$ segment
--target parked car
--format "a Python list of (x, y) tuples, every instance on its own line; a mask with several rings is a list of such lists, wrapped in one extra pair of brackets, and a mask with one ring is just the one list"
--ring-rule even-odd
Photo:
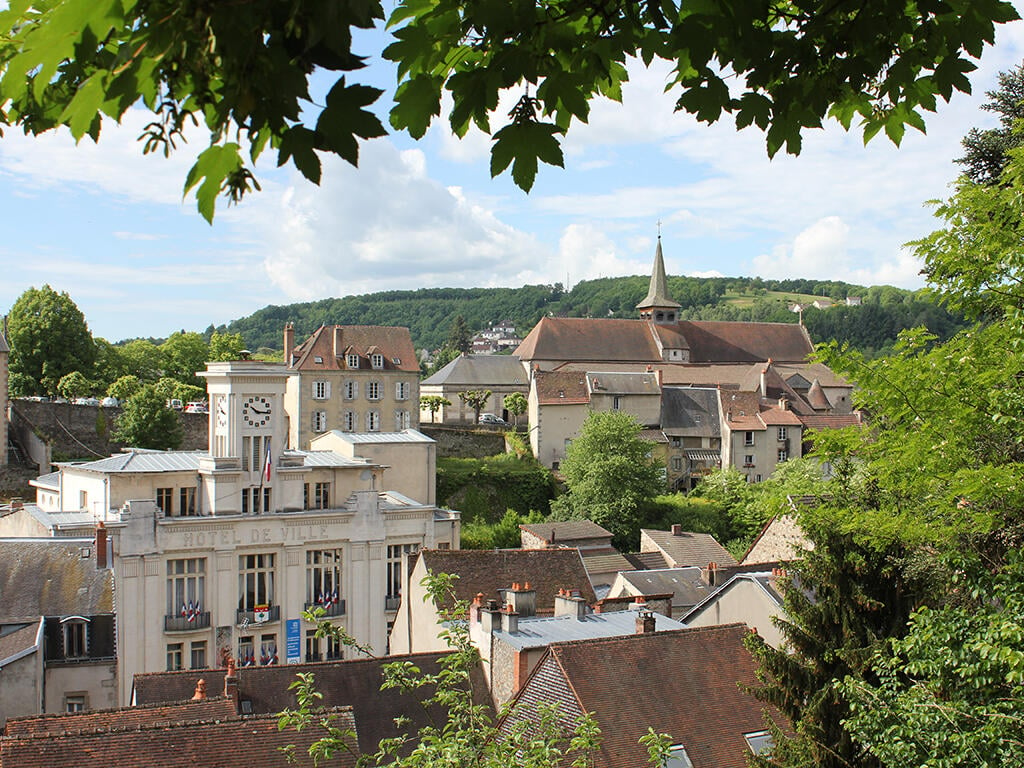
[(504, 426), (508, 426), (508, 422), (507, 422), (493, 413), (483, 413), (479, 415), (478, 423), (486, 425)]
[(183, 404), (180, 399), (172, 398), (167, 401), (167, 407), (179, 411), (183, 410)]
[(79, 405), (99, 406), (100, 402), (97, 398), (93, 397), (79, 397), (74, 400), (74, 404)]
[(185, 413), (200, 413), (204, 414), (209, 413), (208, 406), (205, 401), (193, 401), (186, 404), (184, 410)]
[(56, 404), (68, 404), (69, 401), (65, 398), (60, 396), (55, 396), (57, 397), (52, 398), (52, 402)]
[(100, 405), (104, 407), (116, 407), (120, 406), (120, 401), (116, 398), (108, 396), (100, 400)]

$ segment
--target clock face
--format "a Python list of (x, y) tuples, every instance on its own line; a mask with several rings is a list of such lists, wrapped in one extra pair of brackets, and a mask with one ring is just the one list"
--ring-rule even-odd
[(261, 427), (269, 424), (271, 420), (272, 406), (271, 401), (264, 397), (260, 396), (250, 396), (243, 400), (241, 412), (243, 423), (250, 427)]
[(219, 397), (216, 409), (217, 417), (217, 426), (222, 429), (226, 427), (228, 422), (227, 403), (227, 397)]

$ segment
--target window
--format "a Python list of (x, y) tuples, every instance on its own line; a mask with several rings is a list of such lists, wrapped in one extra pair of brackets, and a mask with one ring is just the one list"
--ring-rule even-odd
[(683, 745), (679, 744), (670, 747), (663, 763), (663, 768), (692, 768), (692, 763)]
[(753, 754), (759, 755), (773, 747), (773, 740), (771, 734), (767, 731), (759, 731), (745, 734), (744, 737), (747, 742), (748, 746)]
[(698, 425), (702, 423), (702, 418), (701, 414), (693, 414), (693, 419), (695, 424)]
[(65, 694), (64, 703), (64, 711), (68, 713), (84, 712), (86, 708), (86, 695), (83, 693), (69, 694)]
[(238, 652), (238, 667), (254, 666), (256, 661), (254, 641), (254, 637), (250, 635), (239, 637)]
[(196, 488), (192, 487), (184, 487), (179, 490), (179, 503), (178, 514), (181, 516), (196, 516)]
[(410, 383), (405, 381), (398, 381), (395, 386), (395, 399), (400, 401), (408, 399), (410, 392)]
[(401, 431), (410, 428), (411, 424), (410, 413), (408, 410), (396, 410), (394, 414), (395, 418), (395, 431)]
[(272, 553), (260, 554), (240, 555), (239, 560), (239, 610), (246, 611), (254, 611), (257, 606), (271, 606), (274, 602), (274, 575), (275, 555)]
[(682, 441), (681, 437), (670, 437), (670, 447), (677, 448), (681, 447)]
[(183, 669), (183, 643), (171, 643), (166, 646), (166, 661), (167, 671), (177, 671)]
[(392, 363), (396, 366), (402, 365), (401, 364), (401, 358), (397, 357), (393, 357), (392, 359)]
[(682, 457), (673, 457), (671, 462), (672, 470), (676, 472), (682, 471)]
[(245, 515), (249, 514), (250, 498), (250, 494), (249, 489), (243, 489), (241, 493), (241, 514)]
[(402, 577), (402, 557), (414, 554), (419, 551), (419, 544), (415, 543), (409, 544), (387, 545), (387, 598), (393, 599), (401, 597)]
[(250, 467), (249, 457), (251, 449), (251, 437), (242, 437), (242, 448), (241, 452), (242, 468), (243, 471), (249, 471)]
[(381, 399), (381, 385), (379, 381), (369, 381), (366, 386), (366, 396), (368, 400), (375, 401)]
[(195, 641), (191, 643), (190, 650), (191, 661), (190, 666), (191, 669), (203, 669), (207, 668), (207, 643), (204, 639), (203, 641)]
[(762, 482), (762, 475), (760, 474), (756, 474), (755, 477), (755, 482)]
[(384, 365), (384, 356), (379, 353), (375, 353), (371, 355), (371, 364), (372, 368), (377, 369), (383, 369)]
[(778, 427), (777, 432), (779, 442), (780, 441), (786, 440), (788, 436), (788, 432), (787, 427), (781, 426), (783, 427)]
[(356, 428), (356, 412), (348, 410), (343, 413), (342, 426), (343, 430), (347, 432), (353, 432)]
[(193, 623), (201, 612), (205, 594), (205, 558), (192, 558), (171, 560), (167, 561), (167, 591), (166, 616), (173, 616), (179, 614)]
[(380, 412), (375, 410), (367, 412), (366, 423), (367, 427), (367, 431), (371, 432), (380, 431)]
[(778, 451), (777, 458), (778, 462), (783, 462), (787, 461), (788, 457), (788, 451), (783, 449)]
[(320, 400), (327, 400), (330, 396), (330, 386), (328, 381), (314, 381), (312, 389), (313, 389), (312, 395), (313, 399)]
[(744, 466), (751, 467), (755, 465), (755, 456), (751, 454), (746, 454), (748, 455), (744, 455)]
[(314, 362), (317, 364), (323, 364), (323, 357), (318, 355), (314, 357)]
[(316, 482), (314, 488), (314, 497), (313, 501), (315, 509), (327, 509), (330, 505), (330, 482)]
[(81, 658), (87, 656), (87, 628), (88, 622), (85, 618), (74, 617), (62, 620), (64, 651), (64, 657), (68, 659)]
[(156, 503), (158, 508), (167, 516), (173, 515), (173, 488), (156, 488)]
[(359, 358), (358, 354), (346, 354), (346, 366), (350, 369), (359, 369)]
[(613, 400), (612, 407), (613, 410), (620, 410), (621, 406), (621, 396), (613, 396)]
[(744, 446), (754, 446), (754, 431), (746, 431), (744, 434)]
[(358, 381), (346, 380), (344, 384), (344, 399), (351, 400), (358, 398)]
[(326, 431), (327, 427), (327, 416), (326, 411), (313, 411), (313, 424), (312, 428), (314, 432), (319, 433)]
[[(343, 647), (337, 639), (329, 637), (327, 638), (316, 638), (316, 629), (308, 629), (306, 632), (306, 662), (313, 662), (327, 660), (337, 660), (342, 658), (342, 653)], [(322, 651), (327, 652), (322, 655)]]
[(87, 508), (88, 504), (88, 496), (87, 491), (83, 490), (79, 492), (79, 508), (83, 510)]
[(340, 602), (342, 595), (341, 579), (342, 571), (342, 550), (337, 549), (329, 550), (314, 550), (306, 552), (306, 604), (321, 606), (329, 610)]
[(279, 662), (276, 634), (266, 634), (261, 635), (260, 646), (260, 665), (264, 666), (271, 665), (275, 665)]

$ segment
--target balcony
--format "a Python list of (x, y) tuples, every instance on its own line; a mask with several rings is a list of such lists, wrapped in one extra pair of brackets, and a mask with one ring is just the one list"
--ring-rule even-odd
[(186, 617), (179, 614), (173, 615), (166, 615), (164, 621), (164, 631), (169, 632), (181, 632), (210, 628), (210, 611), (195, 613), (191, 621)]
[(401, 596), (400, 595), (396, 596), (385, 596), (385, 611), (397, 611), (401, 603)]
[(340, 651), (339, 652), (323, 654), (318, 652), (316, 653), (305, 653), (305, 663), (312, 663), (324, 661), (333, 661), (342, 659), (342, 655)]
[(275, 605), (269, 607), (267, 611), (268, 616), (265, 622), (256, 622), (256, 611), (238, 610), (236, 613), (236, 623), (245, 626), (261, 623), (272, 622), (276, 622), (280, 620), (280, 606)]
[(337, 617), (346, 615), (346, 601), (342, 599), (334, 603), (333, 601), (331, 605), (325, 605), (320, 603), (310, 602), (306, 602), (304, 608), (307, 612), (317, 608), (319, 608), (325, 611), (324, 618)]

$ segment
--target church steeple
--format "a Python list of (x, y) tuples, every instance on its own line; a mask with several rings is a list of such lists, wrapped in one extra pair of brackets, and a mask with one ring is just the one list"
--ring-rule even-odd
[(647, 296), (636, 306), (641, 318), (659, 323), (675, 323), (678, 319), (678, 311), (682, 306), (678, 303), (673, 301), (667, 296), (666, 277), (660, 234), (659, 232), (653, 268)]

